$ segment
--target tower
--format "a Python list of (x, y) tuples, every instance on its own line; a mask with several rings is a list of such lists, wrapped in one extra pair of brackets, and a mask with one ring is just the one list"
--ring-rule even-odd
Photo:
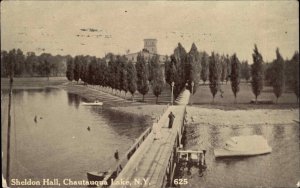
[(144, 49), (146, 49), (151, 53), (157, 54), (157, 46), (156, 48), (157, 40), (155, 39), (144, 39)]

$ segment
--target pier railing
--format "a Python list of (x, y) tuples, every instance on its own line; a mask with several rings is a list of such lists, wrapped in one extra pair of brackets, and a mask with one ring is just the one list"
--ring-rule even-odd
[(150, 127), (146, 129), (135, 142), (127, 151), (119, 161), (118, 163), (111, 168), (109, 169), (108, 173), (103, 180), (103, 181), (107, 181), (110, 186), (111, 180), (112, 179), (116, 178), (126, 164), (129, 160), (131, 157), (151, 132), (152, 131), (152, 127)]

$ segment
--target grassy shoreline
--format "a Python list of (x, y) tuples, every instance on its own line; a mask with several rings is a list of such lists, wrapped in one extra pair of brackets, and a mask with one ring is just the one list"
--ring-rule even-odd
[[(150, 117), (153, 121), (156, 121), (158, 117), (162, 115), (161, 113), (167, 108), (167, 105), (163, 105), (151, 104), (136, 102), (129, 100), (107, 93), (83, 85), (79, 85), (71, 83), (62, 86), (60, 87), (70, 93), (76, 94), (88, 100), (88, 101), (92, 101), (96, 100), (100, 96), (107, 98), (107, 100), (116, 100), (121, 101), (116, 105), (106, 105), (107, 106), (112, 110), (116, 110), (122, 113), (133, 114), (139, 116), (146, 116)], [(130, 98), (129, 96), (128, 99)], [(105, 101), (104, 104), (105, 105)]]

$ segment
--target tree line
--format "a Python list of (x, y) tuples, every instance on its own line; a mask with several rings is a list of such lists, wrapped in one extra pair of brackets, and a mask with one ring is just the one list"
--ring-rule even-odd
[(184, 87), (191, 89), (194, 83), (193, 94), (196, 92), (201, 78), (204, 84), (208, 80), (208, 84), (214, 101), (215, 96), (219, 92), (223, 92), (220, 87), (222, 83), (230, 81), (233, 94), (235, 98), (235, 103), (240, 88), (239, 86), (242, 78), (247, 82), (251, 80), (252, 90), (256, 100), (261, 93), (266, 81), (273, 87), (273, 92), (276, 97), (276, 103), (286, 88), (287, 89), (295, 93), (298, 102), (299, 96), (299, 53), (296, 51), (291, 59), (284, 60), (281, 55), (278, 48), (276, 50), (276, 59), (274, 59), (272, 63), (265, 63), (256, 45), (254, 46), (254, 50), (252, 55), (253, 59), (253, 64), (250, 66), (247, 61), (240, 61), (236, 54), (230, 55), (219, 55), (218, 53), (212, 52), (210, 56), (205, 52), (198, 52), (197, 47), (193, 44), (190, 51), (187, 53), (180, 43), (179, 43), (173, 54), (171, 56), (171, 60), (165, 63), (166, 80), (168, 84), (175, 83), (175, 96), (177, 96)]
[[(281, 55), (278, 48), (276, 50), (276, 58), (271, 63), (264, 62), (263, 58), (256, 45), (254, 46), (253, 55), (253, 64), (249, 65), (247, 61), (240, 61), (236, 54), (230, 55), (223, 55), (213, 52), (209, 55), (206, 51), (199, 51), (194, 43), (193, 43), (189, 52), (186, 51), (179, 42), (172, 54), (164, 62), (160, 62), (157, 55), (152, 56), (152, 58), (146, 60), (142, 53), (138, 53), (137, 62), (128, 61), (126, 56), (109, 53), (102, 58), (98, 58), (94, 56), (88, 56), (78, 55), (74, 57), (68, 56), (53, 55), (44, 53), (37, 57), (33, 52), (28, 52), (25, 56), (20, 49), (8, 51), (1, 51), (1, 76), (7, 76), (10, 70), (17, 76), (56, 76), (65, 71), (66, 77), (71, 81), (77, 81), (81, 80), (85, 83), (94, 85), (98, 85), (111, 88), (113, 92), (119, 92), (124, 91), (125, 95), (129, 92), (133, 97), (136, 90), (144, 97), (151, 90), (158, 100), (166, 84), (174, 89), (174, 96), (177, 97), (184, 88), (188, 89), (194, 94), (198, 90), (201, 79), (204, 85), (207, 83), (210, 89), (213, 101), (218, 92), (222, 92), (221, 85), (230, 82), (235, 101), (240, 90), (239, 86), (242, 79), (251, 83), (252, 91), (257, 100), (263, 89), (264, 85), (269, 85), (273, 87), (273, 91), (277, 99), (279, 98), (286, 89), (295, 93), (298, 101), (299, 95), (299, 53), (295, 52), (292, 58), (284, 60)], [(66, 62), (66, 68), (64, 68), (64, 62)]]
[(107, 87), (111, 88), (112, 92), (118, 92), (125, 91), (125, 96), (129, 92), (133, 98), (136, 91), (137, 91), (143, 95), (143, 100), (144, 102), (144, 97), (149, 91), (150, 87), (152, 87), (153, 94), (156, 96), (157, 100), (162, 91), (164, 87), (164, 83), (163, 73), (159, 61), (159, 57), (156, 55), (151, 58), (150, 61), (146, 61), (143, 55), (138, 54), (137, 61), (135, 64), (127, 59), (124, 55), (116, 55), (109, 53), (103, 58), (97, 58), (94, 56), (83, 56), (79, 55), (69, 59), (67, 62), (67, 67), (66, 76), (69, 81), (77, 81), (81, 80), (85, 83), (93, 85), (99, 85), (103, 87)]
[(58, 55), (54, 56), (48, 53), (43, 53), (38, 56), (33, 52), (29, 52), (25, 54), (19, 49), (13, 49), (8, 52), (4, 50), (1, 53), (1, 77), (7, 77), (11, 72), (16, 77), (29, 77), (38, 76), (45, 77), (56, 76), (60, 76), (65, 75), (66, 68), (65, 63), (71, 56), (64, 56)]

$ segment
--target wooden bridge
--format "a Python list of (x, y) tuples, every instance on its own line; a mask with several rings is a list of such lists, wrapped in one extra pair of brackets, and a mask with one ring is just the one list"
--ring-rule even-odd
[[(127, 181), (128, 185), (123, 185), (122, 187), (152, 187), (154, 188), (165, 187), (172, 184), (175, 168), (174, 158), (176, 153), (176, 149), (180, 144), (181, 139), (184, 128), (184, 122), (186, 111), (185, 105), (180, 106), (169, 106), (158, 122), (158, 127), (155, 132), (159, 132), (160, 138), (155, 140), (155, 136), (152, 127), (148, 129), (142, 134), (134, 145), (130, 148), (126, 154), (115, 167), (112, 168), (109, 175), (105, 177), (106, 181), (110, 182), (110, 179), (116, 176), (110, 187), (120, 187), (118, 183)], [(168, 127), (169, 120), (168, 115), (172, 111), (175, 116), (173, 126), (170, 130)]]
[[(188, 90), (184, 90), (176, 101), (177, 106), (169, 106), (158, 121), (154, 132), (153, 127), (149, 127), (137, 140), (132, 146), (114, 167), (110, 169), (108, 175), (103, 179), (110, 184), (110, 187), (143, 187), (156, 188), (172, 186), (176, 165), (175, 160), (177, 148), (180, 146), (186, 117), (186, 105), (189, 100), (190, 93)], [(175, 116), (172, 128), (168, 129), (169, 120), (168, 115), (172, 112)], [(155, 134), (159, 135), (159, 139), (155, 139)]]

